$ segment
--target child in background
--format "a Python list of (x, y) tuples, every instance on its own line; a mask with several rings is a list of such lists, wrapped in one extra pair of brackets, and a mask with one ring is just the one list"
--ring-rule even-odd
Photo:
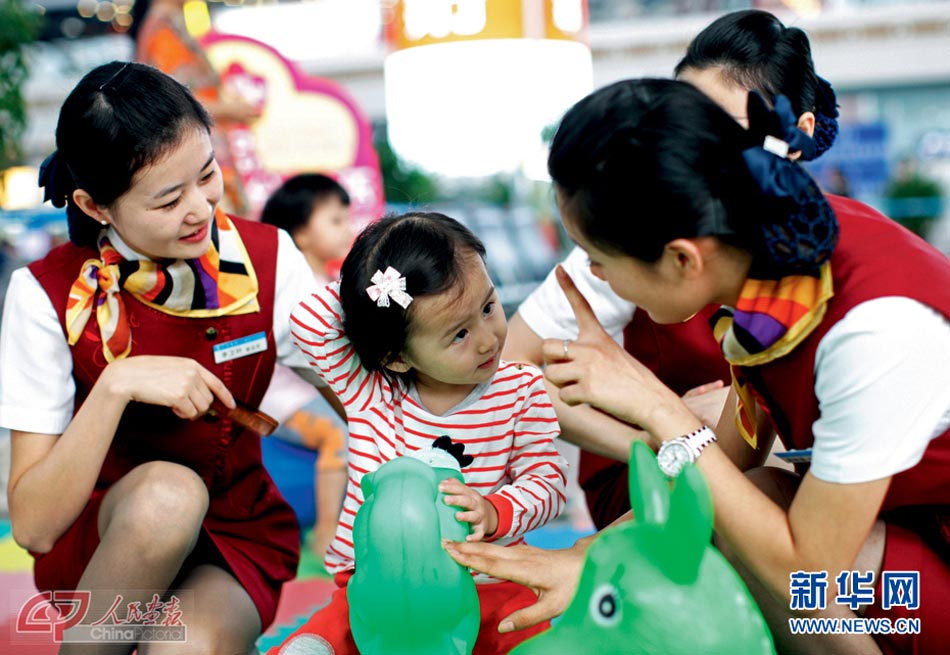
[[(358, 653), (349, 627), (346, 584), (353, 571), (352, 524), (362, 501), (361, 477), (389, 460), (429, 447), (437, 436), (447, 434), (476, 459), (462, 471), (466, 484), (451, 479), (440, 486), (447, 504), (459, 507), (458, 519), (471, 524), (470, 541), (486, 539), (504, 545), (524, 544), (523, 534), (557, 517), (565, 503), (565, 462), (551, 441), (559, 434), (558, 423), (538, 369), (500, 360), (507, 332), (506, 320), (484, 264), (485, 246), (459, 222), (438, 213), (413, 213), (383, 219), (363, 231), (344, 262), (341, 279), (301, 302), (291, 316), (293, 339), (346, 407), (350, 432), (348, 460), (349, 485), (337, 532), (325, 560), (339, 587), (329, 603), (287, 640), (282, 649), (293, 653), (293, 641), (324, 640), (334, 654)], [(477, 575), (483, 622), (474, 654), (504, 653), (546, 627), (500, 635), (499, 619), (537, 600), (528, 587)]]
[[(316, 451), (318, 455), (315, 463), (314, 482), (316, 518), (310, 545), (313, 552), (322, 559), (335, 533), (346, 486), (346, 424), (322, 394), (329, 394), (333, 402), (338, 404), (328, 388), (316, 389), (289, 369), (278, 365), (261, 405), (262, 410), (282, 423), (273, 436)], [(345, 256), (353, 240), (349, 211), (350, 199), (345, 189), (330, 177), (320, 174), (300, 174), (289, 179), (269, 198), (262, 211), (261, 221), (283, 229), (289, 233), (309, 264), (318, 287), (328, 283), (327, 264)]]
[(289, 178), (269, 198), (262, 211), (261, 222), (271, 224), (288, 232), (307, 260), (321, 286), (331, 279), (327, 268), (330, 263), (345, 257), (353, 241), (353, 234), (350, 213), (350, 198), (346, 190), (333, 178), (317, 173), (305, 173)]

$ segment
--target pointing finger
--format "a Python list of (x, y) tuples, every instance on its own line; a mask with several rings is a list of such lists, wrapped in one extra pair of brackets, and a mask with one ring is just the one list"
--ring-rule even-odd
[(230, 409), (234, 409), (236, 405), (232, 394), (221, 380), (207, 369), (199, 365), (198, 370), (200, 375), (211, 391)]
[(577, 321), (580, 339), (586, 334), (604, 331), (597, 318), (583, 294), (578, 290), (570, 276), (560, 264), (556, 268), (556, 276), (559, 284), (570, 304)]

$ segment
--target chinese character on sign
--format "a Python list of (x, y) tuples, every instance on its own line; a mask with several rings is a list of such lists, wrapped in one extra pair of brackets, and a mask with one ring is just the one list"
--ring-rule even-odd
[(887, 610), (893, 607), (905, 607), (914, 611), (919, 608), (920, 593), (919, 586), (919, 571), (883, 571), (882, 576), (882, 609)]
[(813, 572), (797, 571), (790, 574), (790, 609), (795, 610), (813, 610), (826, 608), (826, 591), (828, 583), (826, 571)]
[(847, 605), (852, 611), (856, 611), (859, 606), (874, 604), (874, 571), (867, 571), (863, 575), (858, 571), (842, 571), (836, 579), (837, 587), (836, 603), (840, 605)]

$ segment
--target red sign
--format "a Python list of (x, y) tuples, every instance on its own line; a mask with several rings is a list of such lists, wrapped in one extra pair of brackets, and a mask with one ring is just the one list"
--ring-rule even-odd
[(372, 144), (371, 125), (362, 110), (341, 86), (330, 80), (306, 75), (274, 49), (260, 42), (245, 37), (212, 33), (204, 37), (202, 41), (226, 88), (261, 108), (261, 117), (250, 126), (233, 130), (229, 138), (236, 165), (242, 177), (253, 215), (257, 216), (267, 198), (288, 177), (301, 172), (319, 172), (334, 176), (351, 196), (351, 214), (358, 229), (382, 215), (385, 201), (378, 158)]

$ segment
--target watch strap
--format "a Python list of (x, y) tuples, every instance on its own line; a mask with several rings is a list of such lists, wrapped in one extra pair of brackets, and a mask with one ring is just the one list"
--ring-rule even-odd
[(702, 427), (682, 437), (692, 453), (694, 462), (706, 447), (717, 440), (716, 436), (713, 430), (704, 424)]

